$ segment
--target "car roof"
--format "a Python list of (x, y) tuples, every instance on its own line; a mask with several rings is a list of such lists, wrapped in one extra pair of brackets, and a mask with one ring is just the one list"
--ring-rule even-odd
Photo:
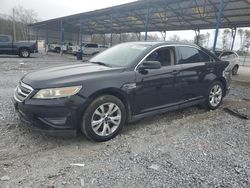
[(153, 46), (169, 45), (187, 45), (195, 47), (200, 47), (197, 45), (192, 43), (182, 42), (165, 41), (144, 41), (140, 42), (142, 41), (138, 41), (136, 42), (128, 42), (126, 43), (139, 44), (143, 44)]

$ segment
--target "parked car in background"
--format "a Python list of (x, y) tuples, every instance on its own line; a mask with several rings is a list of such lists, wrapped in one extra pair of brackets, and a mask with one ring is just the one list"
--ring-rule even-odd
[(219, 50), (215, 51), (216, 56), (220, 58), (220, 59), (225, 61), (229, 61), (231, 66), (233, 76), (234, 74), (235, 76), (238, 72), (240, 59), (237, 53), (238, 52), (228, 50), (224, 51), (220, 51)]
[(13, 55), (18, 55), (21, 57), (26, 58), (30, 57), (30, 54), (33, 53), (38, 52), (38, 50), (37, 41), (24, 41), (14, 42), (11, 36), (7, 35), (0, 35), (0, 54)]
[(60, 53), (62, 48), (62, 45), (61, 45), (56, 42), (51, 42), (53, 43), (49, 43), (48, 46), (48, 51), (53, 52)]
[(73, 49), (74, 54), (75, 54), (81, 50), (81, 46), (82, 47), (83, 53), (83, 55), (90, 56), (96, 55), (97, 54), (103, 51), (108, 47), (100, 45), (99, 45), (95, 43), (82, 43), (80, 48), (80, 46), (79, 45), (77, 49)]
[(227, 94), (230, 88), (231, 78), (231, 72), (228, 61), (222, 61), (210, 52), (198, 46), (192, 44), (168, 42), (133, 42), (129, 43), (123, 43), (110, 48), (90, 59), (88, 63), (61, 66), (45, 69), (27, 74), (19, 82), (14, 94), (14, 106), (20, 117), (23, 122), (30, 127), (51, 134), (76, 134), (79, 130), (89, 138), (95, 141), (106, 141), (111, 139), (120, 133), (125, 123), (137, 120), (144, 117), (182, 108), (194, 105), (202, 105), (209, 109), (215, 110), (219, 107), (223, 99)]

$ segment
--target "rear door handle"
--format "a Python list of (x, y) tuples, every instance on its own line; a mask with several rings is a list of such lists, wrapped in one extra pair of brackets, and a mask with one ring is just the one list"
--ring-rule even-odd
[(176, 75), (180, 73), (180, 71), (178, 70), (173, 70), (172, 73), (174, 75)]

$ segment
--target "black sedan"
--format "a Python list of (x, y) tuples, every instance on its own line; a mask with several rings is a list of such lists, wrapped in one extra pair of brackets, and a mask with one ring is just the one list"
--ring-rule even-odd
[(148, 116), (194, 105), (202, 105), (208, 109), (214, 110), (220, 106), (223, 98), (228, 92), (230, 88), (231, 74), (228, 62), (223, 62), (210, 52), (196, 45), (183, 43), (163, 42), (132, 42), (117, 45), (95, 56), (86, 63), (74, 65), (68, 65), (40, 70), (26, 75), (21, 79), (14, 93), (14, 105), (22, 121), (31, 128), (52, 134), (74, 134), (81, 132), (93, 141), (106, 141), (115, 137), (122, 129), (126, 123)]

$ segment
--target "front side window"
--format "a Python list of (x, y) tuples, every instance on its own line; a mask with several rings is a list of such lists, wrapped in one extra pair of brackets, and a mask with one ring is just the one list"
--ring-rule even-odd
[(186, 47), (182, 46), (184, 47), (179, 47), (180, 55), (180, 59), (178, 63), (179, 64), (181, 64), (196, 63), (201, 62), (209, 62), (211, 60), (209, 56), (205, 53), (195, 48), (191, 47)]
[(175, 62), (174, 49), (169, 47), (165, 48), (162, 48), (155, 51), (150, 54), (146, 59), (146, 61), (159, 61), (161, 64), (161, 66), (168, 66), (176, 64), (173, 62)]

